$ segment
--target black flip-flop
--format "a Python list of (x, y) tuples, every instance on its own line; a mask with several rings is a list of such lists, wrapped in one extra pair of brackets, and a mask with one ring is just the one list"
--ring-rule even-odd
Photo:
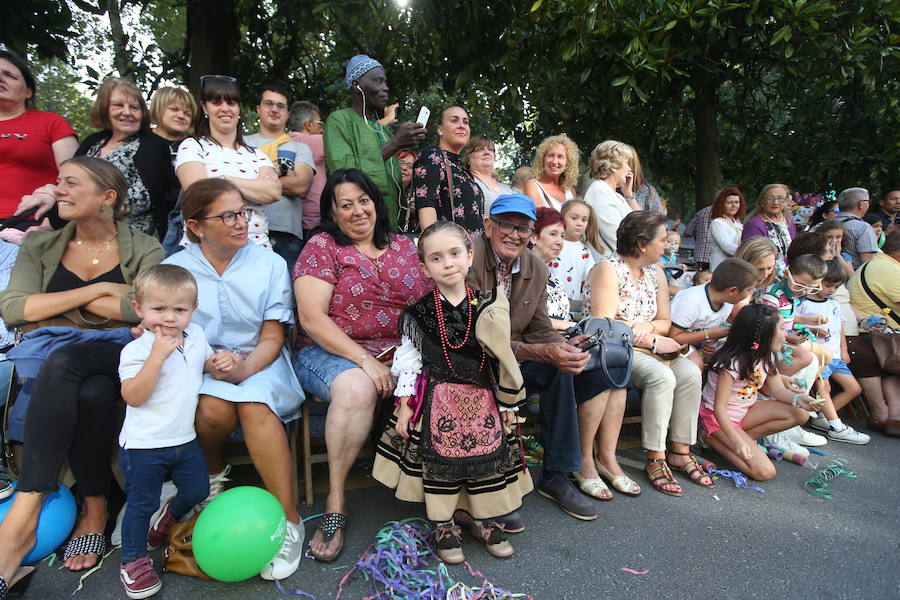
[[(338, 513), (325, 513), (317, 529), (322, 532), (322, 537), (323, 541), (328, 542), (332, 540), (337, 531), (346, 529), (347, 519), (345, 515)], [(332, 555), (325, 556), (317, 554), (310, 546), (310, 552), (316, 561), (326, 563), (330, 563), (337, 559), (341, 553), (344, 543), (344, 538), (342, 537), (341, 545), (337, 549)]]
[(72, 570), (70, 571), (77, 572), (88, 570), (98, 564), (105, 554), (107, 547), (105, 535), (100, 533), (90, 533), (71, 539), (66, 546), (63, 559), (65, 561), (72, 557), (77, 556), (93, 554), (99, 555), (95, 564), (84, 569)]

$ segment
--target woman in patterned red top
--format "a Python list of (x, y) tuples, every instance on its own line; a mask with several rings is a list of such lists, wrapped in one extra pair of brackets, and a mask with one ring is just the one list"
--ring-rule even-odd
[(343, 546), (345, 519), (344, 487), (347, 474), (370, 430), (376, 401), (391, 396), (396, 382), (388, 368), (392, 351), (400, 342), (398, 319), (400, 313), (430, 289), (420, 269), (415, 244), (408, 238), (390, 232), (387, 211), (377, 186), (358, 169), (341, 169), (331, 175), (321, 195), (321, 230), (307, 242), (293, 270), (295, 292), (301, 328), (293, 363), (299, 381), (306, 392), (331, 403), (326, 420), (330, 490), (326, 501), (325, 517), (311, 541), (312, 554), (319, 560), (333, 561)]

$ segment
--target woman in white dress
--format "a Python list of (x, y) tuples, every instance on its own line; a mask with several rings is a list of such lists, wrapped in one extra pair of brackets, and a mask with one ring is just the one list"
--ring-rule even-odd
[(727, 187), (718, 192), (711, 209), (710, 240), (710, 270), (714, 270), (724, 259), (733, 256), (740, 244), (743, 227), (743, 220), (746, 214), (745, 197), (737, 187)]
[(634, 153), (626, 143), (614, 140), (607, 140), (597, 145), (590, 156), (590, 167), (591, 175), (594, 180), (586, 192), (584, 199), (593, 209), (599, 225), (600, 240), (607, 254), (615, 253), (617, 245), (617, 230), (623, 218), (632, 211), (641, 210), (633, 194), (634, 175), (630, 164)]
[(541, 142), (536, 151), (532, 169), (532, 179), (526, 182), (524, 193), (533, 199), (537, 208), (545, 206), (559, 211), (565, 202), (575, 197), (574, 189), (578, 179), (580, 154), (577, 146), (566, 134), (547, 137)]

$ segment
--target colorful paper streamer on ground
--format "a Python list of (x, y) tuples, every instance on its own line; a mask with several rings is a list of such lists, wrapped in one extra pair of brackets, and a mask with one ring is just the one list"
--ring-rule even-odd
[(765, 493), (764, 489), (758, 486), (749, 483), (748, 477), (740, 471), (736, 471), (715, 469), (710, 469), (708, 473), (731, 479), (736, 487), (741, 488), (746, 488), (754, 490), (758, 492)]
[(842, 459), (833, 459), (827, 466), (819, 471), (804, 483), (804, 487), (809, 493), (816, 497), (828, 500), (833, 499), (833, 492), (829, 486), (831, 481), (840, 476), (851, 478), (858, 477), (855, 473), (846, 468), (846, 461)]
[(496, 587), (481, 573), (465, 563), (471, 575), (482, 579), (481, 587), (473, 587), (452, 578), (443, 562), (438, 561), (435, 567), (428, 567), (432, 560), (437, 560), (431, 543), (432, 529), (428, 521), (418, 518), (389, 522), (376, 534), (375, 541), (363, 554), (348, 573), (341, 579), (335, 600), (340, 600), (343, 593), (343, 588), (354, 572), (359, 571), (371, 585), (371, 593), (363, 600), (404, 600), (412, 598), (427, 600), (497, 600), (532, 599), (528, 594), (515, 593)]

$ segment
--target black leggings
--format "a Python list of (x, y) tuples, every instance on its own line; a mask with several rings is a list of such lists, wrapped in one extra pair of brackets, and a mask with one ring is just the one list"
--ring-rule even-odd
[(119, 356), (123, 346), (113, 342), (93, 341), (68, 345), (51, 353), (38, 375), (27, 412), (25, 425), (22, 470), (17, 486), (19, 491), (38, 492), (51, 492), (55, 490), (63, 463), (67, 457), (82, 496), (105, 496), (110, 478), (110, 465), (118, 429), (120, 390), (118, 372)]

